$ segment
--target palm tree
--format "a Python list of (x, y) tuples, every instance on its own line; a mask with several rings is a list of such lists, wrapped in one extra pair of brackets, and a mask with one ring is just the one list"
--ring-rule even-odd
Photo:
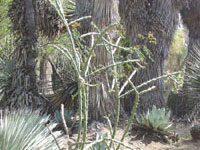
[[(106, 27), (111, 24), (115, 23), (119, 21), (118, 6), (118, 0), (76, 0), (77, 11), (78, 17), (89, 16), (91, 16), (91, 19), (82, 21), (81, 24), (81, 33), (86, 33), (90, 31), (94, 31), (94, 30), (90, 23), (93, 22), (99, 29), (101, 31)], [(107, 73), (104, 72), (99, 75), (95, 79), (91, 79), (93, 84), (94, 83), (100, 83), (100, 85), (99, 86), (90, 88), (89, 97), (89, 115), (91, 119), (96, 120), (102, 120), (104, 116), (109, 116), (114, 117), (115, 113), (115, 104), (113, 96), (107, 91), (109, 91), (108, 84), (106, 79)], [(108, 65), (111, 61), (111, 57), (109, 53), (103, 47), (99, 46), (95, 51), (95, 59), (92, 60), (92, 66), (99, 67), (97, 66), (104, 65), (102, 66)], [(109, 34), (112, 38), (114, 34), (113, 34), (111, 30)]]
[[(189, 36), (188, 53), (186, 58), (185, 75), (183, 87), (183, 93), (182, 104), (183, 108), (182, 109), (186, 111), (184, 113), (188, 112), (188, 108), (190, 110), (194, 108), (194, 104), (196, 104), (196, 102), (199, 102), (199, 91), (194, 90), (194, 85), (191, 84), (191, 77), (193, 77), (198, 69), (200, 64), (200, 60), (199, 62), (200, 56), (200, 32), (199, 27), (200, 29), (200, 13), (198, 9), (200, 8), (200, 2), (197, 0), (192, 0), (187, 3), (187, 5), (183, 5), (183, 8), (181, 9), (181, 13), (184, 25), (186, 26), (189, 31)], [(198, 101), (193, 101), (196, 100)]]
[(35, 13), (33, 0), (14, 0), (12, 3), (9, 14), (12, 22), (13, 24), (13, 30), (16, 36), (17, 36), (15, 53), (16, 65), (15, 73), (13, 74), (12, 85), (11, 89), (8, 93), (4, 98), (5, 105), (8, 106), (22, 107), (24, 105), (30, 106), (31, 105), (35, 108), (39, 106), (41, 103), (41, 99), (39, 96), (36, 83), (36, 75), (35, 71), (37, 52), (37, 29), (35, 20)]
[[(151, 52), (151, 55), (146, 57), (146, 62), (145, 69), (140, 69), (137, 74), (133, 80), (134, 85), (138, 85), (153, 78), (163, 75), (164, 62), (168, 57), (169, 48), (176, 28), (178, 18), (179, 6), (179, 1), (173, 0), (158, 0), (154, 1), (150, 0), (119, 0), (119, 11), (121, 18), (122, 22), (126, 28), (127, 34), (130, 39), (131, 46), (141, 46), (140, 51), (144, 52), (146, 48)], [(156, 89), (151, 92), (141, 96), (140, 99), (140, 103), (138, 109), (139, 112), (146, 111), (154, 105), (158, 107), (162, 107), (166, 104), (165, 92), (165, 88), (164, 83), (162, 79), (160, 79), (147, 86), (156, 86)], [(130, 99), (125, 106), (130, 106), (125, 109), (128, 110), (133, 106), (131, 106), (133, 95), (128, 98)]]
[(12, 79), (12, 86), (8, 92), (4, 96), (2, 102), (4, 106), (7, 106), (17, 108), (24, 106), (28, 106), (33, 108), (37, 108), (46, 103), (45, 99), (41, 96), (39, 94), (38, 90), (36, 74), (35, 70), (36, 66), (36, 59), (38, 55), (38, 37), (39, 29), (43, 34), (43, 35), (47, 36), (52, 39), (61, 32), (62, 26), (61, 21), (59, 21), (59, 17), (56, 12), (50, 4), (50, 3), (44, 1), (28, 0), (13, 0), (10, 6), (9, 12), (9, 16), (11, 20), (12, 24), (12, 28), (13, 32), (16, 37), (15, 45), (16, 43), (15, 55), (16, 67)]

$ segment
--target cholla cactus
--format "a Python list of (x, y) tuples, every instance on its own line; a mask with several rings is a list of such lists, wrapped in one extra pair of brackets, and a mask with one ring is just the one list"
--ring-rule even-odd
[[(57, 124), (51, 122), (48, 124), (46, 123), (50, 120), (48, 116), (40, 116), (39, 111), (38, 112), (34, 112), (26, 110), (22, 110), (20, 111), (15, 111), (5, 115), (1, 118), (0, 131), (0, 149), (3, 150), (56, 150), (59, 148), (58, 147), (52, 135), (51, 135), (49, 130), (52, 130), (56, 125)], [(56, 139), (57, 139), (58, 146), (63, 147), (64, 139), (65, 138), (61, 137), (61, 133), (57, 131), (53, 133)]]
[(166, 108), (158, 109), (154, 106), (153, 107), (151, 111), (148, 110), (148, 112), (143, 114), (144, 115), (137, 115), (136, 118), (136, 125), (139, 129), (140, 128), (148, 130), (155, 132), (162, 133), (160, 134), (170, 135), (170, 130), (173, 129), (173, 124), (170, 120), (169, 121), (171, 112), (169, 110), (168, 112), (164, 109)]

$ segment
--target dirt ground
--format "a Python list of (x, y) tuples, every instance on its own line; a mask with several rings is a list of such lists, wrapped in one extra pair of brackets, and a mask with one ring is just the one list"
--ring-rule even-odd
[[(196, 141), (192, 140), (190, 133), (190, 126), (187, 126), (182, 124), (178, 124), (176, 128), (175, 132), (179, 134), (180, 139), (178, 142), (170, 144), (167, 144), (166, 142), (159, 140), (155, 140), (150, 136), (147, 138), (137, 138), (135, 134), (130, 132), (128, 136), (127, 136), (125, 140), (125, 144), (137, 149), (138, 150), (200, 150), (200, 141)], [(89, 132), (88, 135), (89, 136), (88, 140), (95, 140), (97, 133), (100, 135), (102, 135), (105, 133), (109, 133), (108, 127), (105, 124), (97, 122), (93, 122), (89, 125), (88, 130)], [(121, 124), (117, 131), (116, 139), (119, 140), (120, 140), (123, 134), (125, 126), (125, 124)], [(129, 149), (123, 148), (120, 150), (127, 150)]]

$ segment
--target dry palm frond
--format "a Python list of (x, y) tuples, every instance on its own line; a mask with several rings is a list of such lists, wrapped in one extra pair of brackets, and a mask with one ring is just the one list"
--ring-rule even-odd
[[(42, 0), (36, 0), (35, 5), (37, 25), (39, 26), (39, 29), (43, 34), (51, 39), (53, 39), (59, 34), (65, 31), (66, 30), (56, 11), (50, 3), (46, 0), (40, 1)], [(22, 1), (18, 0), (14, 0), (10, 6), (9, 12), (8, 14), (14, 24), (13, 29), (18, 35), (20, 30), (22, 28), (22, 24), (21, 22), (23, 18), (24, 8), (22, 4)], [(66, 19), (71, 19), (74, 17), (75, 11), (75, 3), (71, 0), (64, 0), (63, 2), (65, 7)]]
[[(189, 116), (190, 120), (192, 120), (196, 118), (197, 118), (200, 113), (199, 109), (200, 107), (200, 97), (199, 99), (200, 93), (200, 64), (200, 45), (198, 41), (192, 41), (193, 45), (188, 47), (190, 48), (190, 56), (186, 59), (186, 64), (185, 74), (184, 83), (182, 91), (184, 98), (181, 102), (182, 106), (180, 109), (184, 110), (184, 112), (188, 118)], [(189, 57), (189, 60), (187, 60), (188, 59)]]
[[(37, 0), (36, 10), (37, 12), (37, 20), (39, 27), (40, 30), (43, 34), (51, 39), (55, 39), (55, 37), (61, 33), (66, 31), (66, 29), (63, 24), (59, 16), (56, 11), (50, 3), (49, 1), (41, 1)], [(66, 19), (70, 20), (71, 19), (74, 17), (75, 11), (75, 3), (71, 0), (64, 0), (63, 2), (65, 7), (64, 12), (65, 10)]]
[(51, 97), (50, 103), (53, 109), (53, 111), (60, 109), (61, 104), (64, 104), (65, 108), (67, 108), (67, 110), (73, 110), (77, 109), (78, 106), (76, 96), (75, 97), (78, 87), (77, 88), (77, 83), (75, 78), (75, 74), (74, 70), (71, 66), (69, 60), (68, 60), (61, 55), (57, 54), (57, 59), (52, 60), (55, 62), (51, 62), (52, 67), (53, 71), (52, 78), (52, 84), (54, 92), (54, 93)]
[(68, 84), (65, 86), (64, 85), (55, 91), (55, 92), (52, 96), (50, 100), (50, 104), (53, 109), (53, 111), (58, 110), (60, 109), (61, 105), (61, 104), (65, 104), (64, 105), (67, 110), (71, 110), (76, 111), (78, 107), (78, 102), (76, 97), (77, 89), (78, 89), (77, 84), (75, 81), (74, 83)]
[(22, 27), (23, 26), (22, 22), (24, 13), (24, 8), (22, 4), (22, 1), (20, 0), (14, 0), (11, 4), (9, 9), (8, 16), (9, 16), (12, 23), (13, 23), (12, 28), (13, 31), (19, 35)]
[[(185, 114), (191, 111), (195, 111), (194, 112), (198, 111), (196, 114), (199, 114), (199, 106), (200, 103), (199, 98), (199, 76), (200, 54), (199, 56), (200, 50), (200, 43), (199, 45), (200, 39), (200, 29), (199, 31), (200, 25), (200, 14), (199, 9), (200, 5), (200, 1), (196, 0), (189, 0), (187, 1), (187, 5), (184, 5), (181, 11), (181, 14), (183, 19), (183, 23), (185, 24), (189, 31), (189, 36), (188, 53), (186, 59), (185, 75), (183, 87), (183, 97), (181, 103), (183, 106), (181, 109), (185, 110)], [(190, 115), (188, 116), (194, 116), (192, 115), (188, 114)]]

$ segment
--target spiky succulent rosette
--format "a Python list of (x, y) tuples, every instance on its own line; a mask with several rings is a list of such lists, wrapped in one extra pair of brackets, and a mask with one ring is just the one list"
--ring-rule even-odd
[[(62, 135), (60, 131), (54, 132), (53, 133), (54, 137), (50, 133), (56, 125), (56, 123), (51, 122), (47, 124), (49, 120), (49, 116), (40, 116), (39, 111), (33, 112), (29, 110), (25, 110), (15, 111), (7, 113), (1, 117), (0, 134), (0, 149), (5, 150), (34, 150), (38, 149), (39, 150), (56, 150), (58, 149), (58, 145), (62, 148), (64, 145), (64, 137), (60, 135)], [(54, 138), (55, 137), (57, 141), (57, 145), (55, 139), (54, 141)]]
[(165, 135), (169, 135), (171, 134), (170, 132), (174, 127), (173, 128), (173, 124), (170, 120), (170, 116), (171, 112), (169, 111), (167, 112), (165, 108), (159, 109), (154, 106), (153, 107), (151, 111), (148, 110), (147, 113), (139, 114), (141, 115), (136, 115), (136, 124), (135, 124), (137, 128), (145, 129), (146, 130), (160, 133)]

